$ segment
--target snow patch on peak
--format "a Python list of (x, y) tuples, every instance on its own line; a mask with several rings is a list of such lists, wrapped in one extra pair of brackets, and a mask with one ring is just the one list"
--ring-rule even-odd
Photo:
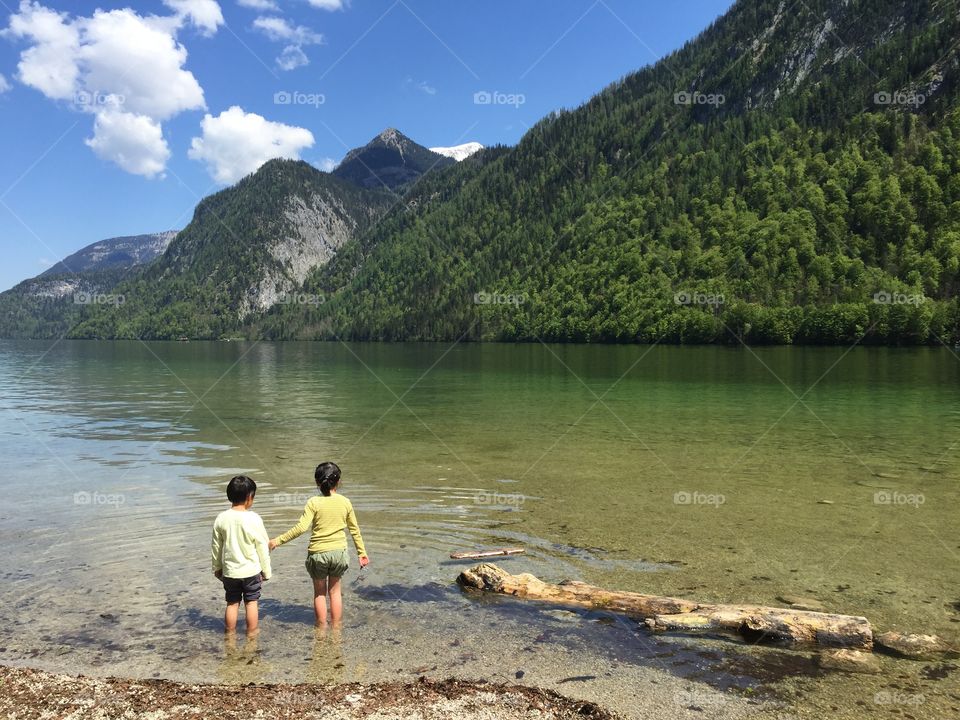
[(436, 147), (428, 148), (433, 152), (448, 157), (452, 158), (458, 162), (468, 157), (485, 147), (477, 142), (469, 142), (467, 143), (450, 147)]

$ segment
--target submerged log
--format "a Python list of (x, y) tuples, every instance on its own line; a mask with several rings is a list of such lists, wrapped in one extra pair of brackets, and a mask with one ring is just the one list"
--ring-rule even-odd
[(558, 604), (621, 613), (640, 619), (651, 629), (657, 631), (721, 633), (735, 635), (752, 642), (774, 642), (810, 646), (842, 647), (859, 650), (873, 650), (873, 633), (869, 621), (865, 617), (748, 605), (706, 604), (684, 599), (609, 590), (574, 581), (552, 584), (546, 583), (530, 574), (513, 575), (492, 564), (483, 563), (461, 573), (456, 581), (463, 587)]
[(450, 554), (450, 559), (477, 559), (493, 557), (509, 556), (526, 553), (524, 548), (502, 548), (502, 549), (483, 551), (472, 551), (458, 552)]

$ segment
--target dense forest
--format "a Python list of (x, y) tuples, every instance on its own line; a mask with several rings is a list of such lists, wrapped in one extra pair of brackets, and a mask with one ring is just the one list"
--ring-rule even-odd
[[(278, 308), (253, 329), (268, 337), (334, 337), (364, 339), (453, 339), (629, 342), (876, 343), (940, 343), (957, 339), (960, 271), (960, 114), (957, 110), (956, 12), (932, 3), (873, 3), (874, 14), (863, 15), (864, 3), (845, 15), (849, 46), (832, 37), (818, 49), (812, 71), (792, 93), (778, 92), (794, 54), (813, 51), (805, 43), (828, 14), (828, 3), (812, 6), (760, 38), (727, 51), (729, 37), (758, 38), (757, 28), (774, 28), (781, 4), (743, 2), (699, 39), (675, 55), (607, 89), (581, 109), (545, 118), (515, 149), (488, 151), (460, 168), (420, 182), (409, 205), (393, 213), (311, 279), (310, 287), (329, 299), (320, 309)], [(677, 104), (674, 89), (697, 92), (696, 77), (713, 79), (701, 92), (724, 99), (723, 104)]]
[[(317, 267), (298, 290), (313, 303), (278, 303), (262, 314), (237, 312), (258, 264), (271, 261), (258, 250), (278, 228), (260, 221), (290, 188), (274, 195), (269, 178), (243, 181), (257, 186), (225, 204), (215, 196), (201, 203), (195, 218), (162, 259), (118, 288), (136, 299), (119, 307), (87, 307), (70, 332), (76, 337), (247, 337), (323, 339), (730, 343), (954, 343), (960, 326), (960, 115), (957, 43), (960, 21), (955, 3), (895, 0), (842, 3), (812, 0), (789, 9), (775, 0), (738, 2), (730, 12), (679, 51), (603, 90), (581, 108), (553, 113), (530, 130), (516, 147), (489, 148), (453, 166), (437, 168), (398, 190), (380, 192), (357, 233), (324, 266)], [(233, 250), (229, 234), (256, 239)], [(216, 222), (202, 222), (208, 212), (216, 212)]]

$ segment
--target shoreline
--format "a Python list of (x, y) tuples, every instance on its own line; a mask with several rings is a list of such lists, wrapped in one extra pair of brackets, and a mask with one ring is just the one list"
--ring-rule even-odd
[(453, 679), (433, 680), (422, 678), (413, 682), (351, 683), (333, 685), (272, 683), (239, 685), (184, 683), (162, 679), (133, 680), (112, 677), (101, 679), (88, 676), (53, 673), (30, 668), (0, 665), (0, 714), (11, 720), (28, 720), (51, 717), (69, 719), (147, 718), (161, 720), (215, 716), (227, 720), (245, 720), (251, 717), (290, 718), (321, 717), (325, 720), (349, 720), (374, 716), (383, 720), (419, 720), (455, 717), (467, 720), (552, 719), (593, 718), (597, 720), (617, 720), (618, 716), (591, 702), (573, 699), (551, 690), (527, 686)]

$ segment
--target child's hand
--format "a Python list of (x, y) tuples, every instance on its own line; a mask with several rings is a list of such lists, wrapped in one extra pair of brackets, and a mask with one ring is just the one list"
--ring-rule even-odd
[(262, 571), (260, 575), (261, 582), (265, 582), (269, 580), (268, 579), (264, 574)]
[(361, 568), (365, 567), (369, 564), (370, 560), (367, 556), (360, 556), (359, 559), (359, 564)]
[(218, 580), (222, 579), (223, 575), (222, 570), (216, 570), (218, 571), (214, 571), (214, 575)]
[(270, 539), (268, 543), (268, 547), (270, 551), (273, 551), (278, 545), (278, 543), (276, 539)]

